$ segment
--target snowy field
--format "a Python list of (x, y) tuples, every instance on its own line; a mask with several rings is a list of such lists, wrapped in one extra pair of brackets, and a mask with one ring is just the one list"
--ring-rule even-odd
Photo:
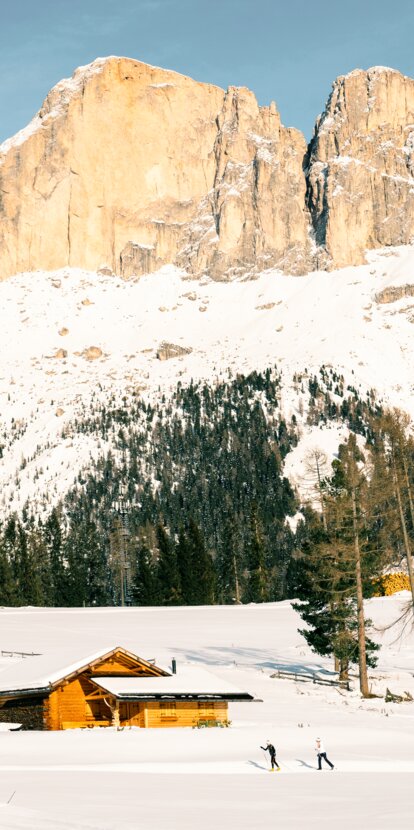
[[(16, 276), (0, 284), (0, 402), (1, 408), (0, 429), (14, 436), (0, 464), (0, 514), (22, 507), (26, 500), (46, 492), (52, 504), (72, 485), (77, 471), (106, 450), (103, 441), (80, 433), (62, 438), (61, 431), (75, 416), (90, 411), (91, 399), (107, 404), (113, 394), (117, 403), (135, 394), (153, 396), (194, 379), (205, 378), (213, 382), (219, 376), (277, 365), (283, 374), (282, 411), (300, 418), (298, 394), (291, 389), (294, 371), (317, 371), (324, 364), (344, 374), (347, 382), (360, 389), (363, 396), (373, 387), (386, 400), (414, 414), (413, 379), (414, 245), (368, 252), (366, 265), (293, 277), (270, 271), (254, 279), (227, 283), (191, 280), (172, 266), (127, 283), (118, 277), (67, 269), (52, 273), (38, 272)], [(163, 340), (189, 350), (183, 357), (160, 361), (156, 353)], [(378, 302), (382, 291), (404, 285), (404, 297), (395, 293)]]
[[(124, 609), (0, 609), (0, 649), (46, 652), (78, 645), (82, 652), (119, 644), (166, 667), (175, 656), (178, 666), (198, 664), (260, 698), (263, 702), (230, 704), (230, 729), (76, 730), (58, 733), (0, 732), (0, 803), (14, 795), (9, 805), (0, 807), (0, 828), (79, 830), (173, 830), (276, 827), (281, 828), (323, 828), (379, 830), (412, 826), (411, 788), (414, 774), (414, 703), (388, 704), (380, 697), (364, 701), (358, 697), (356, 677), (351, 679), (352, 691), (269, 677), (277, 667), (330, 677), (331, 663), (312, 654), (297, 631), (298, 618), (288, 602), (237, 607)], [(414, 632), (385, 629), (399, 614), (408, 597), (407, 593), (369, 601), (367, 610), (374, 623), (376, 639), (382, 643), (378, 668), (370, 674), (371, 687), (376, 693), (414, 691)], [(317, 773), (314, 746), (317, 735), (322, 736), (336, 770)], [(268, 738), (276, 745), (282, 772), (270, 774), (261, 747)], [(5, 656), (0, 663), (0, 671), (14, 661)]]

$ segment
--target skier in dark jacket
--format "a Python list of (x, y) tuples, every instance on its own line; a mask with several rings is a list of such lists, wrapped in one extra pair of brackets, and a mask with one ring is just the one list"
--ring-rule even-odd
[(260, 748), (265, 751), (269, 751), (271, 766), (271, 771), (273, 771), (276, 764), (277, 771), (280, 771), (280, 767), (276, 759), (276, 750), (272, 743), (268, 739), (265, 747), (261, 746)]

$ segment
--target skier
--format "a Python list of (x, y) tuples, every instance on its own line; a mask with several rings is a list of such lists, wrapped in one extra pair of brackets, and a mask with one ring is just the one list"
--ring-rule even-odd
[(325, 749), (322, 740), (318, 737), (316, 741), (315, 749), (317, 754), (318, 760), (318, 771), (321, 771), (322, 767), (322, 759), (328, 764), (331, 770), (333, 770), (334, 766), (331, 762), (327, 757)]
[(274, 766), (276, 765), (278, 771), (280, 771), (280, 767), (276, 759), (276, 752), (275, 748), (271, 742), (268, 739), (265, 747), (261, 746), (260, 748), (264, 751), (268, 751), (270, 756), (271, 767), (271, 771), (274, 771)]

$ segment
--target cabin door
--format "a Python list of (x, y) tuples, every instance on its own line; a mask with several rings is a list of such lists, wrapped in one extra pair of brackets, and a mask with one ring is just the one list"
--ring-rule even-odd
[(144, 726), (143, 717), (143, 710), (142, 705), (138, 702), (124, 702), (120, 704), (120, 719), (121, 725), (127, 725), (139, 727)]

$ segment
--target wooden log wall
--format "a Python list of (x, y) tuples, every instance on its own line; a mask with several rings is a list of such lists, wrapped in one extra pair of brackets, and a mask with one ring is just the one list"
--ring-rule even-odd
[[(167, 702), (151, 701), (140, 704), (146, 712), (146, 718), (144, 713), (144, 723), (139, 725), (151, 728), (158, 727), (188, 727), (197, 726), (198, 722), (215, 721), (227, 723), (228, 719), (228, 704), (224, 701), (210, 701), (206, 702), (190, 701), (175, 701)], [(122, 704), (121, 706), (121, 724), (122, 722)]]

